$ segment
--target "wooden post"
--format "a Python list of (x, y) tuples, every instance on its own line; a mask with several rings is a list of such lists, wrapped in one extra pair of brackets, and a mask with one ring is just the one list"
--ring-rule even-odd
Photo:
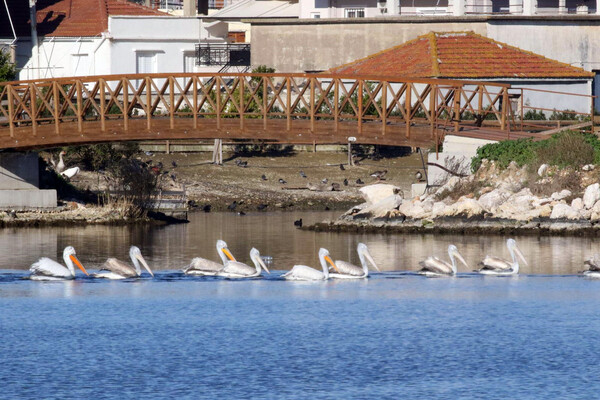
[(82, 106), (82, 84), (80, 80), (76, 81), (77, 104), (77, 112), (78, 128), (78, 132), (82, 134), (82, 111), (83, 113)]
[(53, 89), (53, 103), (54, 111), (55, 129), (55, 133), (60, 136), (60, 130), (59, 109), (59, 93), (58, 86), (57, 82), (53, 82), (52, 91)]
[[(125, 131), (128, 131), (128, 108), (129, 104), (128, 99), (128, 82), (127, 78), (123, 78), (122, 80), (123, 112), (123, 126)], [(118, 95), (117, 98), (118, 100)]]
[(348, 155), (348, 165), (350, 166), (354, 166), (354, 164), (352, 156), (352, 142), (349, 141), (348, 144), (348, 149), (347, 147)]
[(405, 98), (405, 102), (406, 124), (406, 138), (410, 138), (411, 123), (412, 105), (412, 84), (409, 82), (406, 83)]
[(174, 93), (174, 78), (173, 76), (169, 76), (169, 99), (170, 105), (169, 103), (170, 123), (170, 128), (174, 130), (175, 125), (174, 120), (175, 115), (175, 111), (174, 106), (175, 106)]
[(478, 90), (479, 94), (478, 92), (479, 99), (478, 97), (478, 111), (483, 121), (484, 116), (483, 115), (483, 85), (479, 85)]
[(334, 106), (334, 128), (335, 132), (338, 132), (339, 114), (339, 88), (340, 80), (337, 78), (335, 78), (334, 95), (334, 100), (333, 98)]
[(524, 93), (523, 88), (521, 88), (520, 105), (520, 115), (521, 131), (523, 131), (524, 113), (524, 104), (523, 99)]
[(217, 76), (215, 80), (216, 103), (217, 108), (216, 112), (217, 124), (217, 129), (220, 130), (221, 128), (221, 106), (220, 89), (221, 85), (219, 76)]
[(103, 133), (106, 129), (105, 122), (105, 106), (106, 108), (105, 101), (105, 81), (102, 79), (99, 80), (100, 110), (101, 130)]
[(287, 103), (286, 107), (287, 119), (287, 131), (291, 131), (291, 86), (290, 77), (286, 77), (287, 95)]
[(508, 90), (507, 88), (503, 88), (502, 100), (501, 109), (501, 130), (505, 130), (507, 127), (507, 115), (509, 107), (508, 106)]
[(35, 85), (31, 83), (29, 84), (31, 104), (30, 107), (31, 115), (32, 133), (34, 137), (37, 136), (37, 98), (36, 96)]
[(222, 165), (223, 160), (222, 155), (222, 139), (215, 139), (213, 149), (213, 153), (212, 160), (213, 164), (220, 165)]
[(361, 134), (362, 132), (362, 127), (363, 105), (363, 79), (359, 80), (358, 93), (358, 133)]
[(455, 86), (453, 95), (454, 107), (453, 114), (455, 132), (457, 133), (459, 131), (460, 109), (460, 88)]
[(430, 138), (433, 139), (434, 137), (435, 127), (435, 123), (437, 115), (436, 104), (436, 100), (437, 92), (435, 84), (431, 84), (430, 87), (429, 109), (430, 121), (431, 130), (430, 134)]
[(268, 92), (267, 77), (263, 76), (262, 80), (263, 90), (263, 94), (262, 98), (263, 102), (263, 128), (266, 132), (267, 128), (267, 118), (268, 96)]
[(147, 129), (151, 131), (152, 111), (152, 89), (151, 80), (150, 76), (145, 78), (146, 100), (146, 109)]
[(9, 123), (10, 133), (10, 137), (14, 139), (14, 106), (13, 89), (11, 85), (7, 85), (8, 105)]
[(313, 134), (315, 130), (315, 98), (315, 78), (310, 78), (310, 130)]
[(243, 133), (244, 131), (244, 106), (245, 108), (244, 101), (244, 93), (245, 87), (244, 82), (245, 78), (243, 76), (239, 76), (239, 94), (240, 92), (239, 99), (239, 107), (240, 129)]
[(388, 82), (384, 81), (383, 83), (382, 81), (382, 96), (381, 107), (382, 129), (382, 135), (386, 136), (384, 135), (386, 134), (387, 116), (387, 88)]
[(198, 78), (196, 77), (192, 77), (193, 91), (193, 98), (192, 102), (193, 108), (193, 125), (194, 129), (197, 129), (198, 127), (198, 86), (197, 88), (198, 82)]

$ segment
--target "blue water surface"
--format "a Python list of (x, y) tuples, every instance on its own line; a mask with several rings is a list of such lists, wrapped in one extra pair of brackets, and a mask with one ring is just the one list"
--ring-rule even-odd
[(23, 280), (25, 271), (0, 271), (0, 398), (41, 399), (100, 398), (107, 399), (179, 398), (234, 399), (474, 399), (597, 399), (599, 389), (597, 340), (599, 333), (600, 282), (575, 276), (533, 275), (505, 278), (464, 275), (454, 278), (433, 279), (396, 272), (377, 273), (368, 280), (306, 283), (278, 280), (279, 271), (264, 279), (234, 281), (221, 279), (185, 277), (176, 271), (158, 271), (155, 278), (132, 281), (103, 281), (79, 278), (71, 282), (46, 283)]

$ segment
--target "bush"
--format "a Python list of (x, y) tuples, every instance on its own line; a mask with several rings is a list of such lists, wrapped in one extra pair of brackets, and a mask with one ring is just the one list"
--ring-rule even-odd
[(523, 119), (526, 120), (545, 120), (547, 119), (543, 111), (539, 110), (540, 111), (530, 110), (529, 110), (524, 114)]
[(114, 144), (106, 143), (90, 145), (74, 146), (67, 147), (66, 151), (68, 156), (72, 162), (80, 165), (85, 169), (95, 171), (104, 170), (118, 163), (122, 158), (129, 159), (140, 151), (138, 143), (132, 142), (124, 142), (126, 143)]
[(471, 167), (473, 171), (477, 171), (479, 168), (483, 159), (497, 162), (500, 168), (506, 168), (512, 160), (520, 166), (531, 163), (535, 160), (536, 156), (535, 152), (537, 144), (530, 139), (519, 139), (517, 140), (509, 140), (485, 145), (479, 148), (476, 155), (472, 160)]
[(595, 149), (586, 139), (586, 135), (574, 132), (567, 132), (552, 137), (548, 140), (540, 141), (536, 150), (537, 164), (547, 164), (557, 166), (561, 168), (570, 167), (577, 168), (582, 165), (593, 163), (595, 160)]

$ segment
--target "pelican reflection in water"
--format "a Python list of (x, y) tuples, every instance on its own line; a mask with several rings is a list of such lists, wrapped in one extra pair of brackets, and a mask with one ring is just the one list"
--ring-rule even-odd
[(449, 245), (448, 252), (451, 262), (451, 264), (434, 256), (430, 256), (423, 261), (419, 262), (421, 269), (417, 273), (429, 276), (449, 276), (456, 275), (457, 271), (456, 258), (458, 258), (464, 265), (468, 267), (468, 265), (458, 251), (457, 247), (453, 245)]
[(334, 262), (329, 256), (328, 250), (321, 248), (319, 251), (319, 260), (322, 268), (322, 272), (304, 265), (296, 265), (288, 272), (282, 275), (283, 279), (290, 280), (308, 281), (317, 280), (327, 280), (329, 277), (329, 272), (327, 264), (328, 263), (338, 272), (340, 272)]
[(492, 275), (515, 275), (519, 273), (519, 264), (517, 256), (522, 260), (525, 265), (528, 265), (523, 254), (517, 246), (515, 239), (508, 239), (506, 244), (512, 260), (510, 261), (500, 258), (487, 255), (479, 264), (481, 268), (475, 271), (481, 274)]
[(190, 275), (213, 276), (220, 272), (229, 261), (235, 262), (236, 260), (228, 249), (226, 241), (221, 240), (216, 241), (216, 247), (218, 254), (221, 259), (222, 263), (220, 264), (211, 260), (197, 257), (192, 259), (191, 263), (183, 269), (183, 273)]
[(49, 258), (45, 257), (40, 258), (38, 261), (31, 265), (30, 270), (31, 274), (29, 279), (33, 280), (42, 280), (46, 281), (57, 280), (66, 280), (75, 278), (75, 273), (74, 264), (78, 266), (86, 275), (89, 275), (77, 258), (75, 250), (72, 246), (67, 246), (63, 252), (63, 259), (66, 266), (64, 266), (57, 262)]
[(360, 243), (357, 246), (357, 251), (361, 265), (361, 268), (348, 262), (340, 260), (335, 260), (335, 265), (340, 273), (330, 273), (328, 277), (336, 279), (360, 279), (368, 277), (368, 262), (378, 271), (380, 271), (369, 251), (367, 245)]
[(596, 254), (584, 261), (584, 265), (588, 269), (580, 272), (585, 276), (591, 278), (596, 278), (596, 279), (600, 278), (600, 254)]
[(136, 278), (141, 276), (141, 271), (140, 262), (153, 277), (154, 275), (141, 253), (140, 249), (136, 246), (131, 246), (129, 253), (130, 258), (133, 264), (133, 266), (114, 258), (109, 258), (102, 266), (99, 273), (93, 274), (93, 277), (97, 278), (114, 279), (119, 279)]
[(270, 273), (267, 267), (261, 257), (259, 252), (256, 248), (252, 248), (250, 252), (250, 258), (254, 265), (254, 267), (248, 265), (237, 261), (230, 261), (226, 262), (224, 267), (216, 274), (219, 276), (229, 278), (246, 278), (257, 277), (261, 275), (261, 268)]

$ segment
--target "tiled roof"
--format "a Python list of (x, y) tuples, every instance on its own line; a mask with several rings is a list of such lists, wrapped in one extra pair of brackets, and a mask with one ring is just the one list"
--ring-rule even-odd
[[(70, 37), (83, 37), (97, 36), (108, 29), (108, 16), (127, 15), (168, 15), (158, 11), (124, 0), (37, 0), (37, 28), (39, 36)], [(18, 36), (30, 36), (30, 24), (28, 2), (24, 0), (8, 0), (8, 5), (15, 28)], [(13, 37), (5, 7), (0, 8), (0, 37)]]
[(447, 32), (443, 33), (431, 32), (404, 44), (385, 50), (367, 57), (329, 70), (328, 72), (349, 75), (374, 75), (399, 76), (417, 78), (482, 79), (487, 78), (592, 78), (593, 74), (582, 69), (484, 37), (473, 32)]

